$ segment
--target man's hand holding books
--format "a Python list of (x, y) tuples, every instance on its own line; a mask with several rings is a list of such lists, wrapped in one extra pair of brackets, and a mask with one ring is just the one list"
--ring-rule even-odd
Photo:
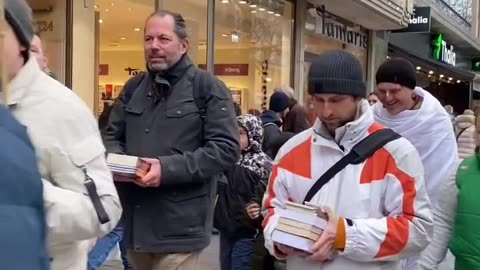
[(132, 182), (143, 187), (157, 187), (160, 185), (161, 169), (160, 163), (158, 159), (140, 158), (132, 156), (115, 154), (109, 154), (107, 158), (107, 164), (113, 175), (114, 181), (121, 182)]
[[(339, 245), (336, 241), (338, 240), (337, 233), (340, 217), (327, 207), (321, 209), (317, 206), (287, 202), (284, 210), (280, 212), (280, 218), (272, 237), (275, 243), (275, 247), (279, 253), (286, 256), (291, 255), (305, 257), (309, 260), (321, 262), (327, 260), (332, 259)], [(341, 243), (343, 249), (344, 243)], [(343, 239), (345, 233), (343, 231)]]

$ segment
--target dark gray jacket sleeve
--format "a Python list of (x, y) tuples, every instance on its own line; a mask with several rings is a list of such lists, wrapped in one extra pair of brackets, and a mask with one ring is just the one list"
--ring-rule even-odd
[(109, 116), (108, 124), (106, 128), (102, 131), (102, 135), (107, 154), (108, 153), (125, 154), (125, 109), (126, 101), (125, 94), (126, 93), (122, 92), (115, 102)]
[(185, 184), (204, 181), (220, 173), (233, 165), (239, 158), (240, 152), (238, 128), (234, 107), (230, 92), (222, 82), (215, 80), (211, 89), (210, 94), (207, 99), (206, 114), (204, 121), (204, 146), (199, 148), (193, 152), (186, 152), (181, 155), (161, 156), (159, 158), (161, 165), (161, 185), (180, 184)]

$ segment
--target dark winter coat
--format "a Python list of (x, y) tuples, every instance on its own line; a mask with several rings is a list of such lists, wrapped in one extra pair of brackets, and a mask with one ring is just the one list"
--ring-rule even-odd
[(159, 158), (161, 166), (161, 185), (157, 188), (143, 188), (132, 183), (118, 183), (117, 188), (124, 207), (125, 240), (127, 248), (140, 252), (165, 253), (187, 253), (201, 250), (209, 245), (212, 228), (214, 204), (215, 200), (217, 181), (222, 172), (229, 169), (239, 158), (238, 127), (231, 95), (224, 84), (212, 76), (206, 81), (208, 88), (204, 89), (206, 105), (204, 119), (194, 99), (193, 90), (193, 80), (198, 71), (188, 57), (184, 56), (176, 65), (166, 72), (159, 74), (147, 73), (136, 88), (129, 100), (123, 92), (114, 104), (104, 138), (107, 151), (113, 153), (122, 153), (142, 157)]
[(0, 105), (0, 162), (2, 166), (0, 174), (0, 268), (6, 270), (18, 270), (22, 269), (35, 270), (49, 270), (49, 258), (47, 252), (45, 216), (43, 198), (43, 185), (37, 166), (37, 162), (34, 150), (26, 131), (25, 127), (21, 126), (4, 107)]

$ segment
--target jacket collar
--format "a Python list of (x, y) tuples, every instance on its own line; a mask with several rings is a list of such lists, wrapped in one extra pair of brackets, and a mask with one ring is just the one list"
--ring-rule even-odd
[(157, 72), (153, 72), (149, 71), (154, 80), (154, 81), (158, 83), (162, 81), (166, 81), (169, 85), (169, 86), (173, 85), (181, 79), (187, 70), (193, 66), (193, 64), (189, 57), (185, 53), (179, 61), (179, 62), (169, 69), (165, 71)]
[(359, 108), (358, 117), (353, 121), (348, 123), (343, 126), (336, 129), (334, 138), (330, 135), (326, 128), (319, 119), (316, 120), (313, 127), (314, 135), (313, 134), (314, 144), (326, 145), (338, 149), (339, 146), (345, 150), (350, 151), (353, 146), (366, 137), (369, 133), (369, 129), (374, 123), (374, 119), (372, 109), (366, 100), (361, 100)]
[(8, 85), (8, 91), (7, 102), (6, 102), (8, 106), (14, 106), (20, 102), (27, 93), (31, 87), (33, 83), (43, 72), (40, 68), (36, 60), (36, 58), (30, 55), (29, 59), (14, 78)]

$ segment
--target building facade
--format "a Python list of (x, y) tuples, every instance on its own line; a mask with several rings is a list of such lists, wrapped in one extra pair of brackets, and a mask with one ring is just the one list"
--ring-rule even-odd
[(373, 88), (372, 78), (377, 62), (382, 62), (387, 53), (382, 35), (385, 31), (406, 27), (413, 9), (413, 0), (348, 0), (342, 1), (322, 0), (112, 0), (28, 0), (34, 10), (35, 23), (46, 48), (50, 63), (50, 67), (61, 81), (78, 93), (97, 114), (117, 96), (126, 80), (145, 68), (143, 52), (143, 28), (146, 17), (156, 9), (165, 9), (181, 13), (186, 19), (189, 30), (190, 47), (189, 55), (195, 64), (212, 72), (225, 82), (232, 92), (233, 97), (241, 106), (244, 112), (253, 108), (260, 110), (266, 106), (269, 96), (276, 87), (290, 85), (295, 89), (300, 102), (308, 103), (305, 85), (309, 64), (315, 56), (327, 50), (339, 48), (349, 50), (359, 58), (365, 69), (366, 79)]
[[(480, 43), (478, 29), (478, 0), (418, 0), (412, 20), (408, 28), (401, 31), (394, 31), (390, 34), (388, 42), (388, 57), (400, 56), (408, 59), (417, 67), (417, 83), (432, 93), (444, 105), (452, 105), (457, 113), (462, 113), (465, 109), (474, 107), (480, 95), (477, 94), (480, 89), (477, 84), (478, 80), (475, 69), (480, 72), (480, 63), (477, 58), (480, 54)], [(479, 67), (474, 67), (476, 62)]]

